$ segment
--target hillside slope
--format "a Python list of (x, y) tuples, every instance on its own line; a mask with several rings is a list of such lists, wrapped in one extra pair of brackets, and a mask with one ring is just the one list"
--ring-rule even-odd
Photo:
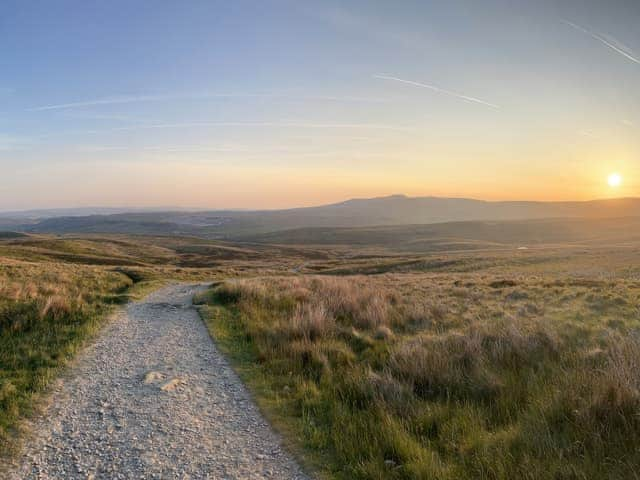
[[(51, 217), (25, 223), (21, 230), (39, 233), (121, 233), (194, 235), (211, 238), (232, 238), (304, 227), (363, 227), (393, 225), (426, 224), (449, 222), (527, 220), (553, 218), (585, 218), (590, 219), (630, 217), (640, 215), (640, 199), (633, 198), (589, 201), (585, 202), (492, 202), (470, 199), (394, 196), (369, 199), (355, 199), (330, 205), (282, 210), (248, 211), (225, 210), (188, 212), (180, 211), (121, 213), (105, 215), (68, 216)], [(11, 230), (19, 229), (12, 220)]]

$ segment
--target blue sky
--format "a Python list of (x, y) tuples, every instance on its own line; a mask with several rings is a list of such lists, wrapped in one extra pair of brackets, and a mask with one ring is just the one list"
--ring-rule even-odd
[[(0, 209), (100, 205), (128, 206), (273, 207), (315, 204), (353, 197), (397, 193), (498, 198), (565, 199), (638, 194), (640, 171), (640, 29), (640, 4), (635, 1), (594, 2), (498, 1), (311, 2), (267, 0), (263, 1), (124, 1), (4, 1), (0, 6)], [(606, 186), (606, 176), (615, 170), (623, 174), (623, 186), (613, 191)]]

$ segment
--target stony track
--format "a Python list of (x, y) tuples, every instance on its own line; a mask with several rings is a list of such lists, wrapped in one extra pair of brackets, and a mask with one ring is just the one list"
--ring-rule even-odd
[(48, 408), (31, 425), (32, 435), (17, 466), (8, 474), (11, 479), (196, 479), (308, 479), (298, 466), (283, 450), (277, 436), (261, 416), (245, 388), (211, 340), (191, 301), (197, 286), (173, 285), (154, 293), (141, 302), (131, 304), (114, 318), (95, 343), (81, 354), (68, 373), (54, 387)]

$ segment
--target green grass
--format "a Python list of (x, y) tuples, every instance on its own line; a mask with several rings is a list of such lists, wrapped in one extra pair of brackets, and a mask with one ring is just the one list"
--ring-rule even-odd
[[(254, 342), (241, 327), (236, 318), (237, 311), (214, 304), (206, 304), (202, 296), (196, 303), (200, 303), (200, 313), (209, 331), (217, 346), (233, 364), (234, 369), (252, 392), (262, 412), (272, 424), (276, 426), (278, 431), (285, 434), (284, 439), (287, 449), (294, 452), (307, 471), (321, 474), (325, 471), (335, 469), (339, 467), (332, 457), (321, 450), (313, 448), (313, 438), (307, 439), (308, 433), (297, 419), (289, 417), (288, 413), (296, 407), (296, 402), (276, 392), (288, 386), (280, 380), (271, 376), (258, 366), (260, 362), (255, 350)], [(313, 449), (313, 455), (309, 456), (304, 448)], [(318, 468), (322, 463), (323, 469)]]
[(246, 278), (221, 283), (198, 299), (210, 332), (252, 390), (260, 406), (308, 468), (335, 479), (512, 479), (593, 479), (636, 478), (640, 455), (635, 446), (640, 442), (640, 288), (637, 250), (624, 247), (593, 249), (558, 247), (524, 251), (439, 253), (431, 255), (403, 255), (379, 249), (251, 246), (176, 237), (111, 235), (58, 236), (36, 235), (0, 240), (0, 456), (18, 449), (21, 420), (32, 412), (51, 380), (101, 327), (110, 309), (168, 281)]
[(289, 259), (276, 258), (269, 263), (253, 260), (251, 264), (242, 263), (252, 252), (194, 238), (113, 235), (95, 236), (4, 235), (0, 240), (0, 459), (16, 454), (20, 448), (23, 420), (33, 414), (48, 387), (80, 349), (90, 341), (104, 324), (108, 314), (114, 307), (139, 298), (169, 281), (195, 281), (210, 280), (222, 275), (227, 278), (253, 271), (287, 270)]
[(14, 454), (19, 447), (21, 420), (32, 414), (38, 403), (37, 399), (44, 393), (52, 380), (86, 342), (100, 329), (113, 306), (127, 301), (131, 296), (138, 297), (154, 286), (154, 282), (133, 282), (131, 278), (123, 273), (98, 267), (69, 265), (59, 263), (11, 262), (0, 262), (0, 457)]
[(450, 274), (423, 276), (410, 275), (368, 277), (324, 277), (270, 278), (228, 282), (201, 296), (202, 313), (214, 339), (229, 356), (261, 406), (305, 461), (329, 478), (354, 479), (606, 479), (635, 478), (640, 464), (640, 352), (638, 303), (640, 285), (632, 281), (589, 281), (567, 277), (530, 277)]

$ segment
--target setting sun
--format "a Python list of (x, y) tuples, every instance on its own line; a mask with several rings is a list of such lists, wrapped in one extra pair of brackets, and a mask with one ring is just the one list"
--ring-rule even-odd
[(622, 176), (618, 173), (611, 173), (608, 178), (608, 185), (611, 187), (619, 187), (622, 183)]

